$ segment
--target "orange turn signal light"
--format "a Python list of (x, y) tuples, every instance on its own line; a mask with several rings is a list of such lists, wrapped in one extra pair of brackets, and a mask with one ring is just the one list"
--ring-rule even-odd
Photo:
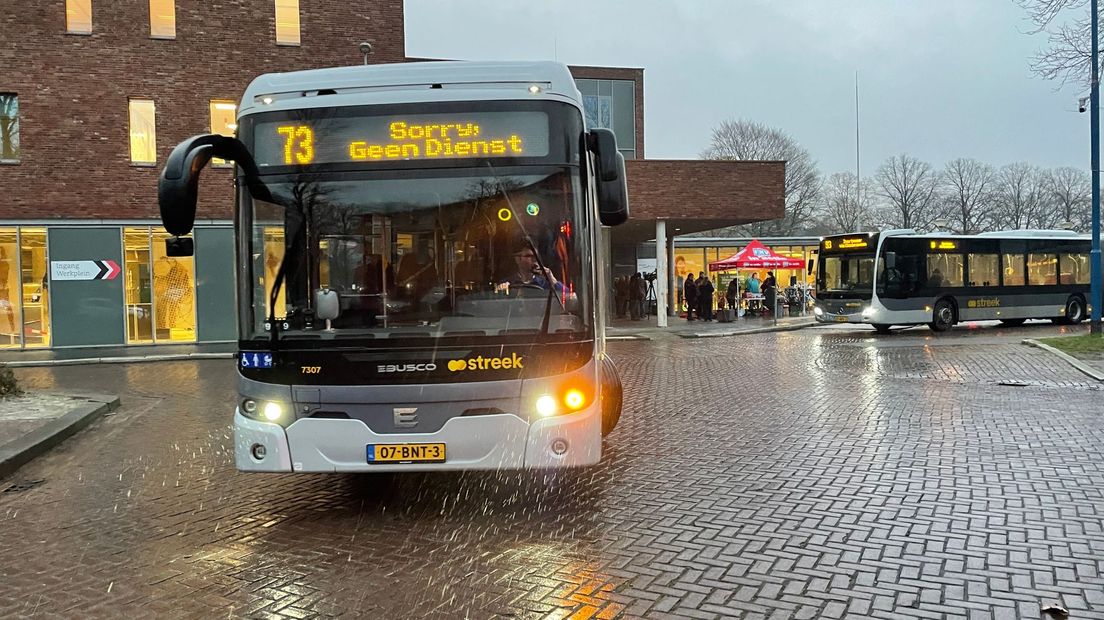
[(586, 404), (586, 397), (582, 390), (571, 388), (564, 393), (564, 403), (569, 410), (578, 410), (583, 408)]

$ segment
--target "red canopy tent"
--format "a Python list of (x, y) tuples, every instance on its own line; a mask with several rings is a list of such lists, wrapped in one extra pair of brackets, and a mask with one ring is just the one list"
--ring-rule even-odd
[(725, 259), (709, 263), (710, 272), (736, 269), (803, 269), (805, 265), (803, 259), (781, 256), (765, 246), (757, 240), (752, 240), (746, 247), (732, 256)]

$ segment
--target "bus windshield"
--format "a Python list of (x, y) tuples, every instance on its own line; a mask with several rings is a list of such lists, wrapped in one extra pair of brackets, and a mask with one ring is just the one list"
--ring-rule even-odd
[(869, 298), (872, 292), (874, 276), (874, 253), (864, 254), (826, 255), (822, 252), (818, 268), (817, 295), (825, 297), (854, 297), (862, 295)]
[[(276, 291), (275, 310), (282, 338), (378, 340), (405, 337), (450, 338), (547, 334), (571, 338), (588, 333), (582, 239), (578, 223), (583, 220), (578, 173), (572, 166), (535, 166), (509, 168), (406, 170), (373, 173), (307, 174), (266, 177), (274, 203), (248, 197), (248, 251), (251, 258), (251, 296), (243, 313), (242, 338), (268, 339), (270, 305), (277, 272), (284, 258), (285, 283)], [(312, 317), (316, 290), (337, 292), (341, 314), (328, 325)]]

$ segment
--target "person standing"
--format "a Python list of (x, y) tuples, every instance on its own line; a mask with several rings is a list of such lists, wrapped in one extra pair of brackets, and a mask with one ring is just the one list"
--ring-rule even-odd
[(640, 315), (641, 305), (638, 295), (640, 290), (640, 283), (642, 279), (638, 271), (630, 277), (628, 283), (628, 302), (630, 318), (633, 320), (638, 320), (642, 317)]
[[(683, 294), (687, 308), (687, 320), (690, 321), (694, 320), (694, 314), (698, 309), (698, 294), (697, 285), (692, 273), (685, 278)], [(701, 317), (699, 312), (699, 319)]]
[(726, 290), (725, 297), (729, 306), (734, 311), (734, 316), (739, 316), (737, 302), (739, 294), (739, 281), (738, 277), (734, 277), (729, 283)]
[(713, 320), (713, 308), (715, 288), (710, 278), (707, 277), (704, 271), (701, 271), (697, 282), (698, 296), (701, 317), (707, 322)]
[(776, 312), (776, 288), (777, 290), (776, 280), (772, 271), (768, 271), (767, 276), (761, 284), (766, 304), (768, 309), (772, 314)]

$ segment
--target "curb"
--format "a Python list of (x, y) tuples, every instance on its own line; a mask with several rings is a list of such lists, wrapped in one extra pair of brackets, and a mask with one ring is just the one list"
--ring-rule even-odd
[(79, 405), (66, 413), (22, 437), (0, 446), (0, 478), (8, 476), (16, 471), (23, 465), (48, 451), (104, 414), (117, 408), (120, 401), (119, 396), (98, 395), (82, 396), (90, 401)]
[(685, 334), (678, 334), (683, 338), (699, 338), (722, 337), (747, 335), (773, 332), (792, 331), (797, 330), (816, 325), (816, 321), (757, 328), (745, 330), (711, 333), (712, 332)]
[(625, 335), (607, 335), (606, 338), (607, 341), (619, 341), (642, 340), (653, 340), (650, 337), (638, 334), (627, 334)]
[(212, 359), (232, 359), (237, 353), (192, 353), (188, 354), (175, 354), (140, 356), (91, 358), (58, 359), (54, 360), (17, 360), (5, 362), (0, 362), (0, 366), (5, 366), (11, 368), (74, 365), (112, 363), (133, 363), (167, 361), (178, 361)]
[(1031, 346), (1042, 349), (1058, 356), (1083, 373), (1097, 381), (1104, 382), (1104, 375), (1100, 372), (1070, 355), (1053, 347), (1037, 341), (1033, 339), (1025, 339), (1021, 343)]

